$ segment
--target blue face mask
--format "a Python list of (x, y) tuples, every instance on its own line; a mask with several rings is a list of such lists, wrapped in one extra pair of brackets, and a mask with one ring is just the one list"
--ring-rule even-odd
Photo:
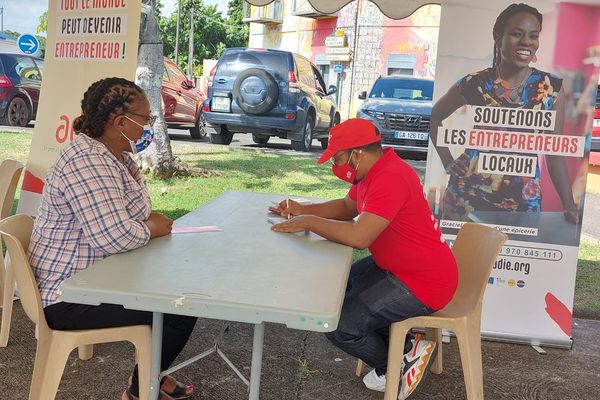
[(142, 125), (125, 115), (125, 117), (139, 126), (143, 128), (143, 132), (140, 139), (133, 141), (126, 136), (122, 131), (121, 134), (129, 141), (132, 153), (136, 154), (143, 151), (149, 147), (152, 142), (154, 138), (154, 131), (152, 126), (148, 125)]

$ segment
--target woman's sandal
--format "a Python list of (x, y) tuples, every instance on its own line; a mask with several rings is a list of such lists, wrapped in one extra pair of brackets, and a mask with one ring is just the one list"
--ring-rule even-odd
[[(174, 400), (184, 400), (189, 399), (193, 395), (194, 389), (194, 384), (189, 384), (187, 385), (177, 381), (173, 376), (167, 375), (163, 380), (161, 384), (161, 392), (163, 392), (169, 396)], [(167, 391), (164, 386), (168, 379), (172, 385), (169, 386), (176, 386), (172, 391)], [(128, 380), (128, 384), (131, 385), (132, 383), (132, 377), (130, 376)], [(130, 400), (124, 398), (121, 400)]]
[[(187, 385), (177, 381), (176, 379), (168, 375), (164, 379), (161, 385), (161, 390), (163, 391), (173, 398), (173, 400), (184, 400), (189, 399), (193, 395), (194, 391), (194, 385), (188, 383)], [(167, 382), (167, 380), (171, 382), (171, 386), (175, 386), (172, 391), (167, 391), (165, 387), (164, 387)]]
[[(121, 400), (139, 400), (139, 396), (135, 396), (131, 393), (130, 388), (127, 388), (123, 394)], [(173, 397), (172, 397), (161, 390), (160, 393), (159, 400), (174, 400)]]

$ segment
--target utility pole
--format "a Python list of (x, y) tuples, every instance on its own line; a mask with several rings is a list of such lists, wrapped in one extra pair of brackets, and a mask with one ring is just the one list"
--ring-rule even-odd
[(190, 28), (189, 43), (188, 66), (188, 71), (189, 79), (192, 79), (193, 75), (193, 51), (194, 41), (193, 37), (194, 31), (194, 10), (192, 7), (190, 10)]
[(0, 32), (4, 33), (2, 32), (4, 31), (3, 24), (4, 14), (3, 7), (0, 7)]
[(177, 18), (176, 29), (175, 50), (175, 55), (174, 60), (175, 64), (179, 66), (178, 62), (179, 48), (179, 40), (180, 26), (181, 6), (181, 0), (178, 0), (178, 9)]
[(361, 7), (361, 0), (356, 0), (356, 8), (354, 28), (354, 42), (352, 52), (351, 70), (350, 83), (350, 89), (349, 93), (350, 97), (348, 114), (348, 118), (352, 117), (351, 113), (353, 109), (354, 99), (355, 96), (353, 91), (354, 89), (354, 80), (356, 65), (356, 59), (358, 56), (357, 47), (358, 49), (359, 33), (360, 32), (359, 25), (359, 18)]

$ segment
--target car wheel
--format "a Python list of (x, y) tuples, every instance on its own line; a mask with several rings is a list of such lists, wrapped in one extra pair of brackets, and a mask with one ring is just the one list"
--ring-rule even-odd
[(320, 139), (321, 147), (324, 150), (326, 150), (328, 146), (328, 138), (323, 138), (325, 139)]
[(232, 92), (234, 100), (243, 111), (248, 114), (262, 114), (267, 112), (273, 108), (277, 103), (279, 94), (279, 88), (277, 83), (271, 74), (264, 70), (259, 68), (251, 68), (239, 73), (234, 83)]
[[(340, 116), (339, 114), (335, 114), (335, 115), (330, 126), (328, 133), (330, 133), (331, 128), (336, 125), (338, 125), (340, 122)], [(320, 139), (321, 146), (323, 150), (326, 150), (328, 146), (328, 138), (322, 138), (324, 139)]]
[(202, 139), (207, 136), (206, 135), (206, 121), (204, 116), (202, 112), (199, 112), (198, 116), (196, 120), (195, 125), (194, 127), (189, 129), (190, 130), (190, 134), (193, 139)]
[(14, 97), (10, 102), (6, 110), (6, 114), (2, 120), (3, 124), (11, 126), (16, 126), (25, 127), (30, 120), (30, 114), (29, 109), (24, 99), (20, 97)]
[(233, 133), (228, 132), (223, 130), (220, 134), (210, 134), (209, 136), (210, 142), (213, 144), (228, 145), (232, 142), (233, 137)]
[(266, 136), (254, 134), (252, 134), (252, 136), (254, 143), (264, 145), (268, 143), (270, 138), (270, 136)]
[(310, 152), (312, 147), (313, 134), (314, 126), (314, 118), (312, 115), (308, 115), (305, 124), (303, 131), (303, 140), (297, 141), (292, 141), (291, 144), (293, 150), (298, 151)]

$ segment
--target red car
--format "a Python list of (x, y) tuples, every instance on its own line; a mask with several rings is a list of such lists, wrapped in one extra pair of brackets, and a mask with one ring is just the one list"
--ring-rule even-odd
[(598, 85), (597, 94), (596, 92), (595, 109), (592, 136), (592, 142), (591, 147), (592, 151), (600, 151), (600, 85)]
[(164, 59), (165, 70), (163, 76), (163, 81), (161, 91), (162, 96), (165, 120), (169, 128), (189, 129), (192, 138), (197, 139), (201, 139), (206, 135), (205, 126), (205, 122), (201, 107), (205, 97), (203, 93), (194, 87), (194, 82), (188, 79), (181, 69), (169, 59)]

